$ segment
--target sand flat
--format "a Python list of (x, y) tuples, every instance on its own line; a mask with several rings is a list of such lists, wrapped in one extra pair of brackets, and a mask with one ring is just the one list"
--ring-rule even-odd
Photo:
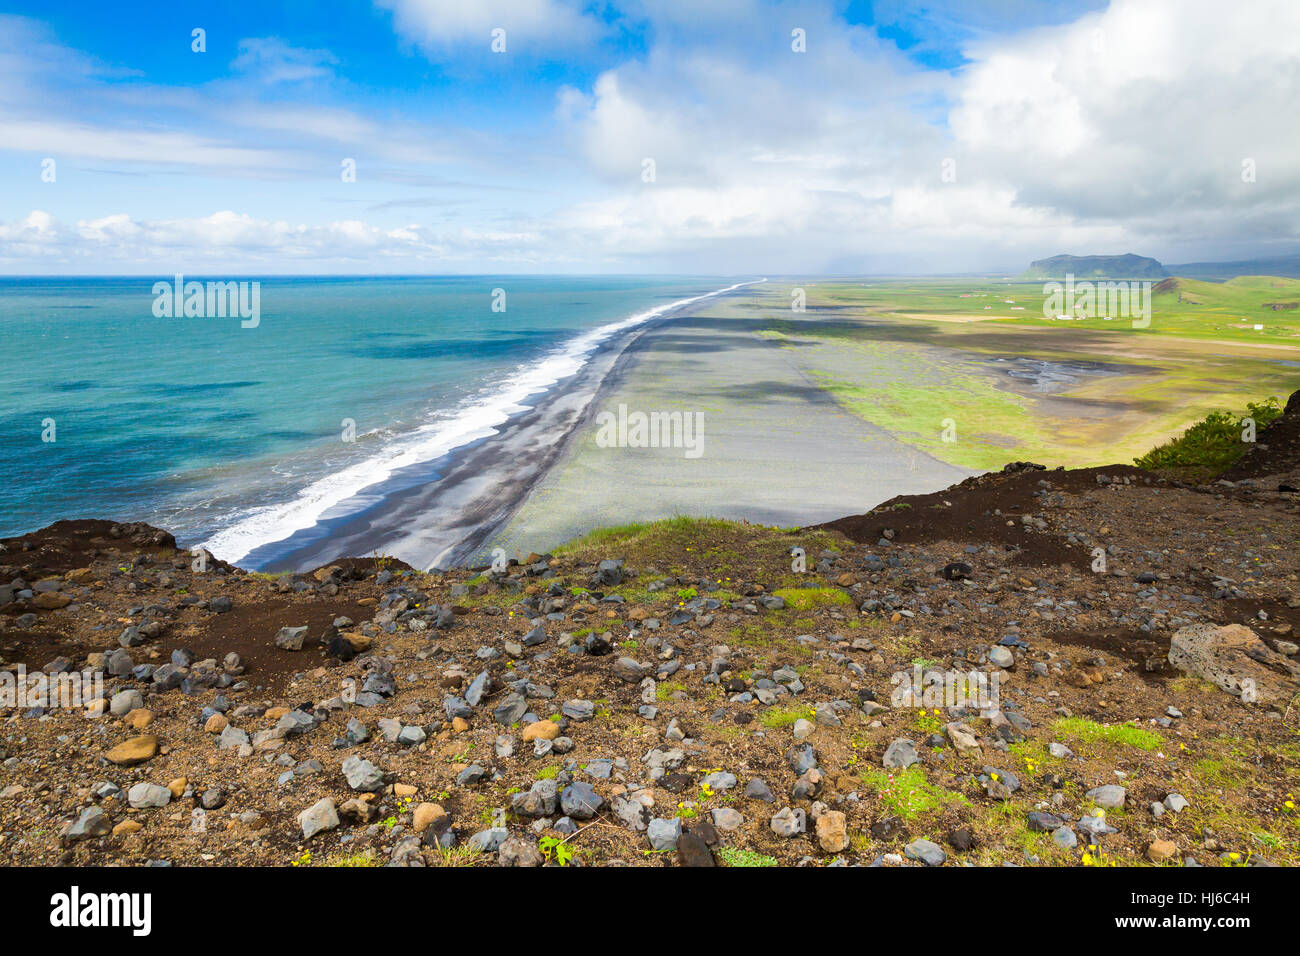
[[(623, 354), (591, 407), (587, 421), (571, 434), (555, 465), (536, 483), (512, 517), (487, 543), (513, 553), (543, 552), (594, 528), (681, 514), (730, 518), (780, 526), (806, 525), (865, 510), (900, 493), (939, 490), (973, 473), (940, 461), (897, 440), (845, 410), (791, 361), (781, 343), (759, 336), (767, 321), (739, 316), (721, 304), (710, 304), (706, 309), (647, 331)], [(620, 403), (631, 411), (700, 412), (704, 417), (702, 456), (690, 459), (682, 448), (604, 448), (598, 446), (595, 416), (604, 409), (616, 413)]]

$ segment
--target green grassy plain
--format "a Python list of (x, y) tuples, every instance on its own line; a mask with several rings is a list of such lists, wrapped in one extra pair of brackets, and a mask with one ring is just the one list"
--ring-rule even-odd
[[(845, 409), (938, 459), (973, 469), (991, 469), (1018, 458), (1071, 467), (1129, 462), (1217, 410), (1240, 415), (1248, 402), (1274, 396), (1283, 402), (1300, 384), (1300, 309), (1270, 307), (1300, 301), (1300, 280), (1244, 276), (1221, 284), (1174, 278), (1152, 286), (1150, 323), (1111, 316), (1067, 321), (1044, 317), (1044, 282), (981, 279), (890, 280), (768, 283), (754, 288), (747, 312), (769, 318), (755, 332), (800, 366), (809, 381), (829, 391)], [(1006, 363), (1022, 360), (1083, 364), (1101, 371), (1054, 393), (1039, 392), (1006, 376)], [(807, 310), (797, 313), (789, 307), (794, 287), (804, 289)]]

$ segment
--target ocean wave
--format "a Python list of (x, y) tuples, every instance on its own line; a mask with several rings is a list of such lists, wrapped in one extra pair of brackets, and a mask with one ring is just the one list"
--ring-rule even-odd
[(683, 306), (735, 290), (753, 282), (743, 282), (697, 296), (681, 299), (587, 331), (499, 384), (488, 396), (470, 400), (450, 410), (447, 418), (421, 426), (403, 437), (384, 444), (373, 456), (315, 480), (289, 502), (256, 508), (235, 517), (229, 525), (204, 541), (201, 546), (217, 558), (236, 563), (255, 550), (314, 526), (319, 520), (339, 517), (373, 501), (363, 494), (368, 488), (384, 483), (402, 469), (436, 460), (458, 448), (497, 434), (501, 424), (532, 406), (521, 404), (527, 398), (542, 393), (580, 370), (597, 347), (610, 337)]

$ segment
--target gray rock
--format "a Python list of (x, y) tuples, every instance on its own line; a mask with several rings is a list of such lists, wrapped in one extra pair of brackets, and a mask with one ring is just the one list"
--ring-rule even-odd
[(504, 726), (509, 726), (519, 721), (527, 711), (528, 707), (526, 699), (517, 693), (512, 692), (503, 699), (493, 711), (494, 719)]
[(120, 691), (112, 696), (110, 703), (110, 712), (116, 716), (124, 716), (133, 710), (144, 707), (144, 700), (139, 691), (132, 689)]
[(946, 860), (946, 853), (941, 847), (930, 841), (923, 839), (917, 839), (908, 844), (903, 851), (907, 858), (919, 861), (928, 866), (941, 866)]
[(1172, 792), (1166, 796), (1163, 802), (1166, 809), (1177, 814), (1189, 806), (1189, 802), (1180, 793)]
[(647, 830), (648, 812), (642, 804), (635, 800), (619, 795), (614, 798), (612, 806), (613, 813), (625, 827), (638, 831)]
[(1108, 834), (1112, 834), (1118, 832), (1115, 828), (1109, 826), (1103, 816), (1085, 816), (1080, 819), (1077, 825), (1079, 830), (1092, 836), (1098, 836)]
[(710, 787), (713, 791), (725, 791), (734, 788), (737, 784), (738, 780), (734, 774), (724, 771), (719, 771), (706, 775), (701, 782), (702, 785)]
[(295, 708), (282, 715), (275, 726), (276, 731), (282, 732), (284, 736), (298, 736), (309, 732), (316, 727), (316, 722), (312, 715)]
[(493, 828), (477, 832), (469, 838), (466, 845), (471, 849), (483, 853), (491, 853), (496, 852), (509, 836), (509, 831), (505, 828)]
[(614, 666), (614, 674), (628, 683), (638, 683), (645, 677), (646, 669), (637, 661), (629, 657), (619, 657)]
[(722, 807), (711, 810), (711, 818), (714, 825), (718, 830), (725, 832), (732, 832), (737, 830), (744, 824), (744, 816), (733, 808)]
[(171, 792), (165, 787), (155, 784), (142, 782), (134, 785), (128, 791), (128, 804), (136, 809), (149, 808), (159, 808), (167, 806), (172, 797)]
[(408, 725), (403, 727), (397, 737), (397, 741), (400, 745), (409, 747), (416, 746), (425, 741), (427, 735), (421, 727), (414, 725)]
[(883, 766), (887, 768), (905, 769), (914, 764), (918, 763), (920, 759), (916, 752), (915, 745), (911, 739), (901, 738), (892, 742), (886, 750), (882, 760)]
[(802, 810), (785, 807), (772, 817), (769, 825), (773, 832), (782, 837), (790, 838), (806, 831), (806, 814)]
[(111, 676), (123, 677), (130, 674), (134, 665), (129, 654), (121, 648), (113, 650), (105, 655), (104, 662), (104, 670)]
[(302, 830), (304, 839), (309, 839), (318, 833), (337, 828), (340, 823), (333, 798), (324, 798), (300, 813), (297, 818)]
[(1119, 809), (1124, 806), (1126, 797), (1126, 788), (1116, 785), (1106, 785), (1087, 791), (1084, 798), (1092, 800), (1096, 806), (1106, 809)]
[(237, 748), (251, 743), (247, 732), (229, 723), (222, 731), (218, 739), (218, 748), (223, 750)]
[(507, 867), (536, 867), (544, 864), (545, 858), (535, 842), (521, 836), (511, 836), (501, 843), (498, 853), (498, 859), (499, 865)]
[(775, 797), (767, 783), (760, 778), (755, 778), (748, 782), (743, 792), (744, 798), (759, 800), (766, 803), (775, 803)]
[(605, 802), (603, 798), (599, 796), (591, 785), (585, 782), (577, 781), (564, 788), (561, 794), (561, 808), (566, 815), (576, 820), (588, 820), (595, 816), (604, 806)]
[(308, 629), (305, 625), (298, 627), (282, 627), (275, 636), (274, 641), (276, 647), (286, 650), (297, 651), (302, 650)]
[(647, 830), (647, 837), (653, 849), (657, 851), (669, 851), (675, 849), (682, 832), (681, 822), (679, 818), (668, 819), (656, 818), (650, 821)]
[[(488, 671), (483, 671), (475, 677), (467, 689), (465, 695), (465, 701), (472, 707), (478, 707), (485, 695), (491, 691), (492, 679)], [(465, 714), (453, 714), (449, 713), (449, 717), (460, 716), (464, 718)]]
[(594, 704), (588, 700), (575, 699), (564, 702), (561, 707), (561, 714), (576, 722), (583, 722), (589, 720), (594, 716), (595, 710)]
[(1064, 849), (1069, 849), (1074, 848), (1077, 844), (1077, 838), (1073, 830), (1067, 825), (1063, 825), (1052, 831), (1051, 837), (1055, 844)]
[(102, 809), (96, 806), (91, 806), (82, 811), (78, 819), (69, 825), (63, 832), (63, 837), (72, 842), (105, 836), (112, 832), (112, 824), (110, 818)]
[(481, 766), (477, 764), (471, 764), (459, 773), (456, 778), (456, 782), (458, 786), (467, 786), (478, 783), (488, 776), (488, 772)]
[(990, 663), (999, 668), (1010, 668), (1014, 663), (1014, 656), (1012, 652), (1009, 648), (1000, 646), (993, 646), (989, 651), (988, 656)]
[(558, 786), (554, 780), (539, 780), (534, 783), (529, 791), (516, 794), (512, 797), (512, 807), (515, 812), (523, 816), (538, 818), (550, 816), (554, 814), (558, 805)]
[(384, 786), (384, 775), (373, 763), (357, 756), (351, 756), (344, 759), (342, 766), (342, 771), (349, 785), (353, 790), (361, 792), (376, 792)]
[(622, 559), (610, 560), (606, 559), (599, 562), (594, 580), (595, 584), (606, 586), (615, 586), (621, 583), (623, 574), (622, 570), (624, 563)]
[(156, 688), (160, 692), (165, 692), (179, 687), (185, 679), (185, 670), (173, 664), (167, 663), (153, 671), (152, 678)]

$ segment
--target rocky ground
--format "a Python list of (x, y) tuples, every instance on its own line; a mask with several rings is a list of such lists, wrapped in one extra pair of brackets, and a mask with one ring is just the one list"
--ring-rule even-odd
[[(342, 560), (308, 575), (263, 576), (213, 562), (200, 571), (165, 531), (98, 521), (61, 522), (0, 547), (0, 669), (103, 673), (103, 696), (77, 707), (12, 706), (0, 710), (0, 862), (9, 864), (442, 865), (1252, 865), (1300, 863), (1300, 674), (1297, 670), (1300, 400), (1226, 479), (1194, 488), (1123, 465), (1066, 472), (1015, 464), (932, 495), (898, 498), (864, 515), (789, 534), (734, 522), (679, 520), (594, 534), (550, 556), (527, 556), (505, 569), (421, 574), (391, 559)], [(972, 673), (997, 676), (997, 708), (931, 702), (901, 693), (898, 675)], [(795, 571), (791, 548), (806, 553), (806, 571)]]

